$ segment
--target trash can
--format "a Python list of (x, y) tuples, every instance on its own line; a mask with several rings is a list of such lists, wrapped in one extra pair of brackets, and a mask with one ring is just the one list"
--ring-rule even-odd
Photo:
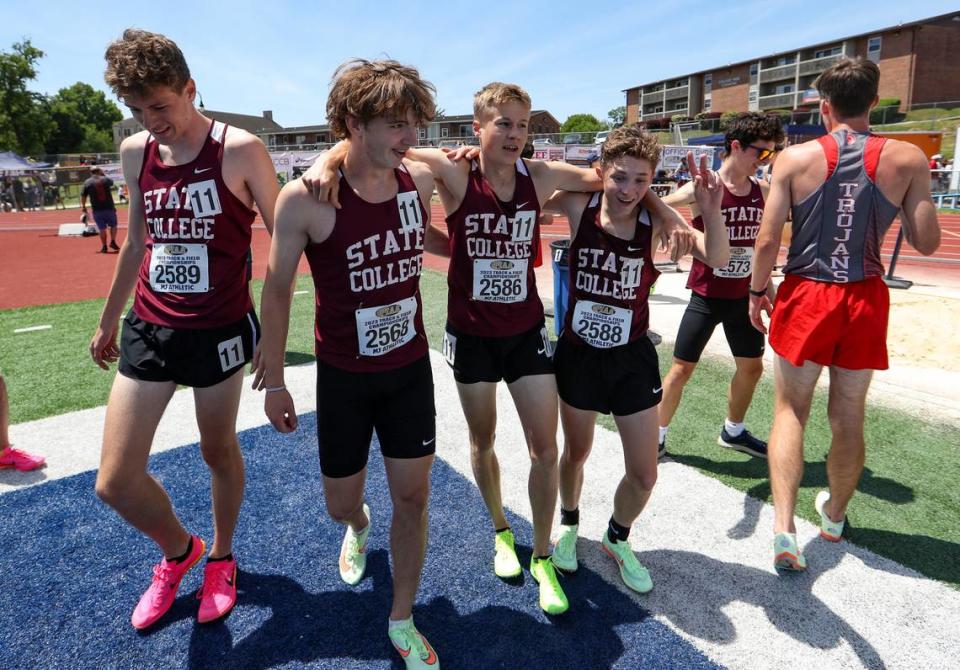
[(570, 239), (552, 241), (550, 244), (552, 257), (553, 273), (555, 334), (559, 336), (564, 324), (569, 299), (568, 292), (569, 265), (568, 258)]

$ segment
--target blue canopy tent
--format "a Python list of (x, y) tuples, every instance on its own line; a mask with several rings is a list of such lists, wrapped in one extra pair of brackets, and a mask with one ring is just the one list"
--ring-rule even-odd
[(49, 163), (38, 163), (30, 161), (22, 157), (11, 151), (2, 151), (0, 154), (0, 173), (13, 174), (18, 174), (51, 167)]

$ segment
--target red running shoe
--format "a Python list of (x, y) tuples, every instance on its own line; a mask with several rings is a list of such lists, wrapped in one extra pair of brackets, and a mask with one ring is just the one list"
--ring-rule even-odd
[(204, 580), (203, 585), (197, 596), (200, 601), (198, 616), (198, 623), (208, 623), (216, 620), (226, 615), (235, 605), (237, 597), (237, 564), (235, 559), (221, 561), (207, 561), (204, 571)]
[(19, 471), (29, 471), (37, 469), (45, 465), (45, 457), (33, 455), (8, 445), (0, 451), (0, 468), (14, 468)]

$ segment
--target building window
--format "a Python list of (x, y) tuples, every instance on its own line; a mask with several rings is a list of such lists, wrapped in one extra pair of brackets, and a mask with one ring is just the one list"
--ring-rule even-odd
[(703, 111), (708, 112), (710, 112), (712, 108), (712, 101), (710, 97), (708, 97), (704, 99)]
[(813, 58), (816, 59), (827, 57), (840, 54), (842, 50), (841, 46), (836, 46), (831, 48), (817, 50), (814, 54)]
[(461, 137), (468, 137), (473, 135), (473, 129), (472, 124), (469, 125), (465, 124), (460, 126), (459, 133)]
[(418, 127), (418, 138), (422, 140), (426, 138), (426, 128), (422, 127)]
[(449, 129), (447, 126), (443, 126), (442, 128), (441, 126), (441, 138), (445, 138), (449, 137)]
[(710, 93), (712, 90), (712, 74), (708, 74), (704, 76), (704, 89), (705, 93)]
[(758, 92), (756, 88), (751, 87), (749, 91), (748, 98), (748, 102), (753, 103), (757, 102), (758, 96)]
[(794, 84), (782, 84), (776, 86), (774, 90), (774, 94), (778, 95), (792, 93), (794, 90)]
[(794, 55), (781, 56), (776, 59), (775, 65), (776, 67), (792, 64), (796, 61), (796, 57), (794, 53)]
[(867, 58), (875, 63), (879, 63), (880, 58), (882, 37), (878, 36), (877, 37), (873, 37), (868, 40), (867, 54)]

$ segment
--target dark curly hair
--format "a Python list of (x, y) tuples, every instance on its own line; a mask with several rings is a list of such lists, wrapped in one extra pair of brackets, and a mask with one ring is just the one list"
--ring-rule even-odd
[(733, 140), (738, 140), (741, 146), (745, 148), (757, 140), (772, 141), (779, 147), (783, 144), (785, 135), (779, 115), (769, 115), (758, 112), (741, 112), (729, 121), (725, 128), (724, 146), (726, 153), (730, 153)]
[(111, 43), (104, 54), (107, 65), (104, 77), (105, 81), (118, 96), (143, 94), (151, 88), (161, 85), (167, 86), (180, 94), (190, 77), (190, 72), (183, 54), (179, 47), (166, 36), (128, 27), (124, 32), (121, 38)]

